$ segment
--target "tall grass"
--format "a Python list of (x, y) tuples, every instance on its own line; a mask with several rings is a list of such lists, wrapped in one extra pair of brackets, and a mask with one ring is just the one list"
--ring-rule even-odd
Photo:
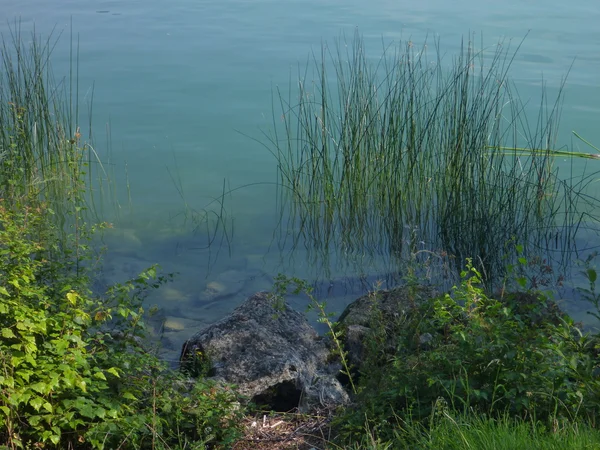
[(34, 33), (27, 36), (23, 36), (17, 23), (10, 31), (10, 36), (2, 36), (0, 64), (0, 197), (15, 205), (25, 198), (38, 200), (46, 204), (61, 228), (82, 217), (85, 211), (94, 213), (91, 191), (96, 179), (92, 172), (98, 167), (103, 170), (94, 149), (81, 133), (79, 114), (77, 50), (71, 39), (69, 76), (55, 81), (50, 61), (51, 54), (58, 41), (51, 36), (46, 41)]
[(297, 230), (295, 246), (302, 241), (309, 248), (327, 253), (334, 249), (344, 255), (380, 253), (403, 259), (420, 248), (447, 252), (459, 262), (474, 256), (491, 278), (514, 258), (514, 243), (522, 244), (526, 251), (566, 259), (573, 247), (576, 230), (592, 209), (586, 202), (593, 202), (581, 195), (590, 178), (559, 177), (554, 151), (563, 89), (551, 102), (543, 90), (537, 117), (531, 118), (508, 74), (517, 50), (501, 43), (489, 49), (476, 49), (473, 42), (467, 42), (449, 64), (443, 60), (437, 42), (431, 59), (427, 47), (418, 48), (411, 42), (387, 48), (378, 63), (372, 63), (365, 52), (363, 40), (357, 35), (349, 45), (338, 45), (334, 51), (323, 45), (320, 57), (314, 56), (300, 77), (296, 95), (277, 90), (280, 112), (274, 112), (274, 134), (269, 137), (272, 150), (277, 159), (281, 186), (281, 211)]
[[(438, 417), (433, 419), (427, 428), (417, 424), (406, 423), (398, 427), (395, 442), (389, 444), (389, 448), (407, 448), (458, 450), (469, 449), (488, 450), (537, 449), (541, 450), (594, 449), (600, 445), (600, 433), (585, 423), (571, 422), (561, 423), (557, 421), (553, 429), (534, 419), (527, 420), (521, 419), (516, 419), (506, 416), (497, 419), (493, 419), (473, 414), (464, 414), (460, 415), (443, 412)], [(382, 445), (373, 448), (386, 448)]]

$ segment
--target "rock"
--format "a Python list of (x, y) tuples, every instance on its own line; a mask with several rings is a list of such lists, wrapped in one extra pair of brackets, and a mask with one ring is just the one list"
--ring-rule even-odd
[(360, 325), (347, 325), (345, 328), (344, 337), (343, 341), (345, 350), (348, 352), (348, 359), (351, 365), (355, 367), (360, 366), (361, 362), (364, 361), (365, 353), (364, 340), (371, 328)]
[(182, 369), (192, 374), (203, 368), (213, 379), (237, 385), (241, 394), (257, 404), (266, 406), (277, 411), (287, 411), (295, 407), (306, 409), (319, 405), (335, 406), (348, 402), (348, 396), (335, 376), (340, 369), (329, 363), (329, 351), (325, 343), (308, 323), (304, 315), (291, 309), (287, 304), (277, 300), (264, 291), (249, 298), (226, 318), (199, 332), (186, 341), (183, 347), (180, 361)]
[(429, 350), (430, 349), (430, 345), (433, 340), (434, 339), (432, 334), (430, 333), (425, 333), (419, 336), (419, 344), (421, 348), (425, 350)]
[(264, 277), (264, 273), (258, 270), (241, 270), (231, 269), (220, 273), (212, 280), (208, 282), (204, 291), (200, 293), (199, 298), (200, 302), (207, 303), (240, 294), (249, 283), (257, 278)]
[(172, 302), (185, 303), (189, 301), (191, 297), (190, 294), (185, 293), (178, 289), (174, 288), (170, 286), (163, 286), (160, 290), (160, 295), (162, 299), (168, 302)]
[(338, 320), (338, 327), (343, 333), (343, 343), (348, 355), (349, 362), (354, 369), (360, 371), (365, 355), (365, 341), (376, 325), (378, 334), (383, 332), (387, 338), (381, 350), (387, 353), (394, 353), (396, 343), (393, 338), (397, 333), (395, 332), (418, 306), (426, 300), (439, 295), (434, 289), (426, 286), (403, 286), (389, 290), (384, 290), (365, 295), (348, 305)]
[(208, 282), (204, 291), (200, 295), (200, 300), (203, 302), (208, 302), (239, 293), (243, 288), (250, 275), (244, 271), (238, 270), (228, 270), (217, 275), (212, 281)]
[(228, 289), (226, 285), (221, 282), (217, 281), (212, 281), (207, 284), (205, 290), (201, 294), (202, 300), (206, 301), (210, 301), (231, 294), (237, 293), (237, 288), (241, 289), (241, 284), (232, 288)]
[(143, 243), (137, 235), (136, 230), (131, 228), (109, 228), (104, 231), (103, 240), (111, 253), (128, 254), (134, 254), (143, 248)]
[(179, 320), (176, 318), (174, 318), (169, 317), (164, 320), (163, 325), (163, 330), (166, 332), (173, 332), (182, 331), (185, 329), (185, 325)]

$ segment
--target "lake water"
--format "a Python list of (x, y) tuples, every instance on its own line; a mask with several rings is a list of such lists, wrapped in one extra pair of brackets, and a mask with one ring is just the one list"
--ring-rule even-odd
[[(272, 129), (272, 88), (287, 89), (311, 53), (345, 35), (350, 40), (357, 28), (374, 60), (381, 55), (382, 45), (409, 39), (417, 45), (440, 39), (441, 52), (449, 58), (458, 53), (462, 39), (473, 35), (491, 47), (501, 39), (515, 46), (527, 35), (510, 73), (524, 99), (537, 99), (543, 79), (551, 98), (568, 72), (560, 131), (559, 145), (572, 145), (572, 129), (596, 145), (600, 145), (600, 10), (597, 0), (527, 2), (508, 0), (401, 2), (385, 0), (287, 0), (170, 0), (88, 1), (0, 0), (0, 30), (6, 36), (16, 19), (24, 33), (62, 35), (52, 57), (56, 76), (66, 75), (69, 63), (69, 37), (72, 26), (74, 40), (79, 42), (79, 84), (81, 105), (89, 104), (93, 95), (93, 120), (95, 149), (109, 162), (117, 185), (118, 215), (107, 205), (105, 216), (115, 222), (115, 229), (106, 236), (107, 250), (105, 278), (117, 281), (157, 261), (167, 271), (179, 272), (174, 282), (150, 298), (162, 308), (162, 318), (166, 320), (164, 339), (175, 356), (181, 341), (204, 325), (222, 317), (253, 291), (269, 288), (273, 275), (281, 271), (311, 279), (322, 275), (322, 264), (309, 261), (303, 251), (280, 253), (275, 231), (278, 220), (276, 201), (276, 161), (263, 145), (263, 133)], [(210, 246), (211, 232), (198, 218), (201, 211), (208, 210), (209, 226), (215, 228), (217, 214), (224, 218), (226, 233), (219, 227)], [(329, 277), (354, 279), (358, 275), (331, 262)], [(340, 312), (350, 297), (341, 295), (330, 300), (330, 309)], [(374, 278), (381, 269), (377, 262), (357, 270)], [(579, 142), (579, 151), (594, 152)], [(597, 170), (592, 160), (584, 170)], [(220, 196), (228, 191), (221, 210)], [(297, 308), (305, 306), (302, 300), (295, 299)], [(87, 113), (82, 113), (82, 124), (87, 122)]]

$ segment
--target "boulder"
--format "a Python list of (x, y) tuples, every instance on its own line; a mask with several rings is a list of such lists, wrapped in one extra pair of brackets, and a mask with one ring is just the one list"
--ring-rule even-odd
[(383, 339), (380, 350), (384, 354), (394, 354), (397, 344), (394, 338), (398, 334), (397, 330), (410, 318), (412, 313), (426, 300), (440, 295), (431, 287), (418, 285), (411, 285), (370, 293), (359, 298), (347, 306), (339, 318), (337, 326), (338, 330), (342, 332), (342, 341), (345, 349), (348, 353), (348, 361), (355, 370), (359, 372), (365, 359), (366, 347), (366, 341), (373, 331), (377, 331), (378, 340)]
[(203, 372), (213, 379), (236, 385), (240, 393), (256, 404), (266, 406), (275, 411), (287, 411), (295, 407), (307, 409), (320, 405), (335, 406), (348, 402), (348, 395), (336, 378), (339, 368), (330, 363), (329, 350), (325, 342), (308, 323), (304, 315), (291, 309), (285, 302), (265, 292), (260, 292), (249, 298), (226, 318), (200, 331), (186, 341), (183, 347), (180, 361), (182, 369), (195, 376)]

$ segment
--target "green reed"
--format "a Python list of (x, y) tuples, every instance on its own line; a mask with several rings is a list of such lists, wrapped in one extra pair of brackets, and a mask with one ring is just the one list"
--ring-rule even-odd
[(80, 219), (84, 212), (94, 213), (92, 187), (100, 180), (94, 174), (94, 168), (98, 168), (105, 182), (107, 177), (92, 146), (82, 135), (79, 122), (78, 79), (77, 51), (71, 39), (70, 58), (70, 68), (68, 77), (56, 81), (53, 75), (50, 58), (57, 41), (51, 37), (45, 40), (34, 34), (23, 36), (17, 23), (11, 30), (9, 39), (3, 36), (0, 52), (0, 197), (13, 204), (34, 198), (45, 203), (61, 227)]
[(411, 41), (395, 48), (389, 47), (375, 64), (367, 57), (362, 40), (356, 35), (353, 42), (334, 51), (323, 45), (320, 57), (314, 56), (299, 79), (297, 94), (277, 92), (281, 114), (274, 112), (274, 134), (269, 137), (271, 149), (277, 159), (281, 186), (281, 211), (298, 230), (295, 245), (302, 239), (307, 247), (326, 253), (334, 249), (345, 255), (383, 252), (400, 259), (422, 248), (449, 253), (457, 262), (474, 256), (491, 277), (514, 257), (514, 243), (523, 244), (526, 250), (557, 254), (562, 258), (570, 251), (577, 228), (590, 210), (584, 203), (593, 201), (581, 195), (587, 186), (585, 179), (560, 178), (554, 164), (556, 137), (563, 88), (552, 102), (543, 91), (538, 116), (532, 121), (508, 75), (516, 51), (503, 44), (477, 51), (470, 41), (449, 64), (441, 58), (438, 44), (431, 59), (426, 47), (417, 49)]

